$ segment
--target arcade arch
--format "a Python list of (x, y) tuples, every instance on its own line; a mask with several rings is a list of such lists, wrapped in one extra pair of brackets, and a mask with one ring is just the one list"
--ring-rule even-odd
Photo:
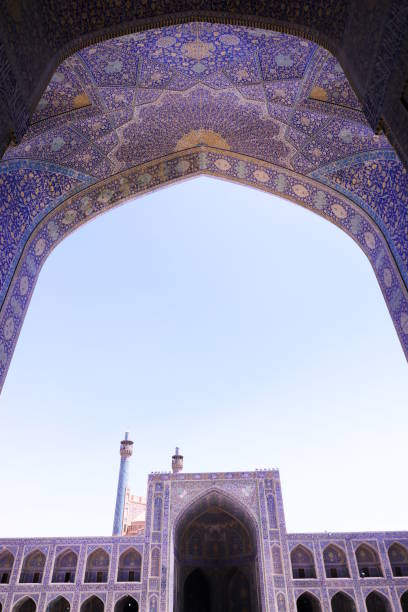
[(297, 545), (291, 552), (290, 556), (292, 568), (292, 574), (294, 579), (305, 579), (316, 578), (316, 573), (313, 553), (309, 549), (302, 545)]
[(305, 592), (298, 597), (296, 604), (297, 612), (321, 612), (321, 606), (319, 601), (317, 597), (312, 594), (308, 592)]
[(13, 612), (36, 612), (37, 608), (36, 604), (35, 604), (34, 600), (28, 597), (24, 597), (24, 598), (15, 604), (13, 608)]
[(49, 605), (47, 607), (46, 612), (70, 612), (71, 608), (70, 604), (68, 600), (62, 596), (60, 596), (55, 599), (51, 601)]
[(352, 597), (343, 592), (339, 591), (331, 598), (331, 602), (332, 612), (356, 612), (356, 608), (355, 603)]
[(392, 608), (390, 604), (388, 599), (382, 594), (376, 591), (372, 591), (366, 598), (366, 602), (367, 612), (392, 612)]
[(75, 579), (78, 557), (74, 551), (70, 550), (66, 550), (59, 554), (55, 561), (52, 579), (52, 583), (74, 583)]
[(383, 576), (383, 572), (378, 554), (372, 547), (366, 544), (361, 544), (356, 550), (355, 552), (359, 573), (361, 577), (379, 577)]
[(340, 547), (333, 545), (329, 545), (324, 549), (323, 554), (324, 563), (326, 576), (328, 578), (346, 578), (350, 577), (345, 552)]
[(19, 580), (20, 583), (41, 583), (43, 578), (44, 566), (45, 566), (46, 558), (44, 554), (40, 550), (35, 550), (26, 556), (24, 560)]
[(141, 571), (142, 559), (140, 554), (135, 548), (130, 548), (125, 551), (120, 555), (118, 567), (117, 582), (140, 582), (141, 576)]
[(11, 552), (7, 550), (3, 550), (0, 554), (0, 584), (8, 584), (14, 563), (14, 557)]
[(400, 576), (408, 576), (408, 552), (405, 547), (398, 543), (394, 543), (389, 547), (388, 551), (388, 555), (390, 562), (393, 575), (397, 577)]
[(174, 531), (174, 608), (176, 612), (193, 612), (199, 605), (204, 612), (210, 612), (216, 609), (216, 601), (228, 612), (239, 609), (245, 609), (249, 612), (256, 612), (260, 609), (260, 596), (258, 580), (258, 545), (257, 528), (253, 519), (238, 502), (218, 491), (212, 491), (193, 502), (183, 513), (176, 523)]
[(80, 608), (80, 612), (104, 612), (105, 607), (103, 601), (98, 597), (94, 595), (92, 595), (92, 596), (85, 600), (82, 604)]
[[(125, 200), (170, 182), (203, 173), (245, 183), (290, 198), (340, 226), (358, 243), (372, 263), (405, 352), (408, 356), (408, 247), (405, 243), (405, 171), (384, 137), (374, 135), (363, 117), (362, 109), (337, 61), (318, 44), (287, 34), (202, 22), (146, 31), (145, 36), (130, 35), (85, 48), (59, 66), (39, 104), (23, 143), (7, 151), (0, 167), (5, 198), (17, 193), (15, 218), (26, 220), (7, 234), (0, 273), (0, 377), (3, 382), (39, 270), (50, 250), (68, 233), (93, 216)], [(135, 81), (136, 63), (142, 68), (139, 81)], [(260, 71), (254, 68), (254, 53), (258, 54)], [(106, 57), (113, 53), (116, 59), (106, 64)], [(39, 209), (31, 208), (33, 193)], [(203, 113), (195, 111), (197, 98)], [(92, 96), (93, 86), (98, 90), (98, 96)], [(138, 147), (131, 146), (137, 137)]]
[(402, 612), (408, 612), (408, 591), (406, 591), (401, 595), (400, 600), (400, 602), (402, 610)]
[(84, 582), (87, 583), (104, 583), (108, 581), (109, 561), (109, 556), (107, 552), (101, 548), (99, 548), (88, 555), (86, 566)]
[(139, 607), (137, 601), (132, 597), (127, 595), (119, 599), (114, 608), (114, 612), (138, 612)]

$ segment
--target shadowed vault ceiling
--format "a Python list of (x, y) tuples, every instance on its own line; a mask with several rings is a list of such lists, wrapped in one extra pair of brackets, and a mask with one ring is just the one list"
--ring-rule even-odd
[(120, 37), (85, 48), (63, 62), (55, 72), (32, 117), (31, 124), (20, 144), (8, 148), (0, 164), (0, 296), (2, 304), (0, 323), (0, 384), (4, 378), (39, 269), (50, 250), (69, 232), (94, 215), (131, 196), (184, 177), (206, 172), (286, 196), (331, 220), (353, 237), (370, 259), (404, 349), (408, 356), (408, 175), (385, 136), (375, 135), (367, 122), (359, 102), (335, 57), (315, 43), (286, 34), (228, 25), (190, 23)]

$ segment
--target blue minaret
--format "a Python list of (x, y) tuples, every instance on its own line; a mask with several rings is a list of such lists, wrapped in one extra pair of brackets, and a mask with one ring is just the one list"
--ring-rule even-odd
[(112, 535), (120, 535), (122, 534), (125, 493), (128, 481), (128, 461), (133, 452), (133, 441), (129, 440), (129, 432), (125, 432), (125, 437), (120, 444), (120, 454), (121, 458), (118, 484), (116, 502)]

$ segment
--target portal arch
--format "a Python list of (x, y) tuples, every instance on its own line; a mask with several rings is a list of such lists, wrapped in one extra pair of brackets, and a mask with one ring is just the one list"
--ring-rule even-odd
[(238, 501), (218, 490), (214, 489), (195, 499), (176, 519), (173, 535), (174, 547), (174, 609), (178, 612), (192, 612), (202, 609), (202, 612), (210, 612), (215, 609), (215, 602), (222, 602), (224, 609), (233, 611), (245, 608), (250, 612), (260, 611), (260, 596), (258, 580), (258, 530), (255, 521), (248, 511)]
[[(200, 22), (147, 30), (143, 36), (129, 35), (101, 43), (105, 52), (88, 46), (93, 37), (81, 39), (82, 50), (65, 61), (56, 71), (37, 108), (23, 143), (8, 150), (0, 164), (1, 199), (12, 202), (13, 214), (0, 210), (3, 241), (0, 262), (0, 385), (3, 383), (36, 279), (45, 258), (60, 240), (81, 223), (127, 199), (169, 183), (200, 174), (209, 174), (279, 194), (306, 207), (338, 225), (358, 243), (371, 262), (405, 352), (408, 357), (408, 224), (405, 213), (408, 202), (408, 175), (384, 136), (375, 135), (364, 119), (361, 105), (336, 59), (321, 46), (317, 45), (311, 31), (276, 25), (276, 31)], [(198, 17), (185, 14), (169, 19), (174, 24)], [(101, 108), (92, 95), (91, 81), (99, 89)], [(255, 51), (259, 55), (260, 71), (253, 66)], [(273, 26), (274, 20), (260, 20), (257, 25)], [(135, 82), (139, 61), (144, 68)], [(112, 52), (116, 58), (109, 64), (105, 60)], [(205, 112), (197, 113), (196, 99)], [(229, 79), (220, 78), (225, 71)]]

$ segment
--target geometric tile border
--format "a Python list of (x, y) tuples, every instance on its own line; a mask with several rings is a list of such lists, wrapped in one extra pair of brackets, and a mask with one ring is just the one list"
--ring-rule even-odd
[(66, 199), (49, 212), (33, 230), (22, 252), (0, 311), (0, 386), (1, 390), (38, 275), (45, 260), (52, 249), (70, 233), (92, 218), (126, 201), (177, 181), (204, 174), (254, 187), (282, 197), (313, 211), (342, 229), (360, 246), (372, 265), (405, 354), (408, 361), (408, 292), (385, 237), (376, 223), (358, 204), (314, 178), (304, 176), (278, 166), (236, 153), (199, 145), (192, 149), (181, 151), (137, 166), (92, 185)]

